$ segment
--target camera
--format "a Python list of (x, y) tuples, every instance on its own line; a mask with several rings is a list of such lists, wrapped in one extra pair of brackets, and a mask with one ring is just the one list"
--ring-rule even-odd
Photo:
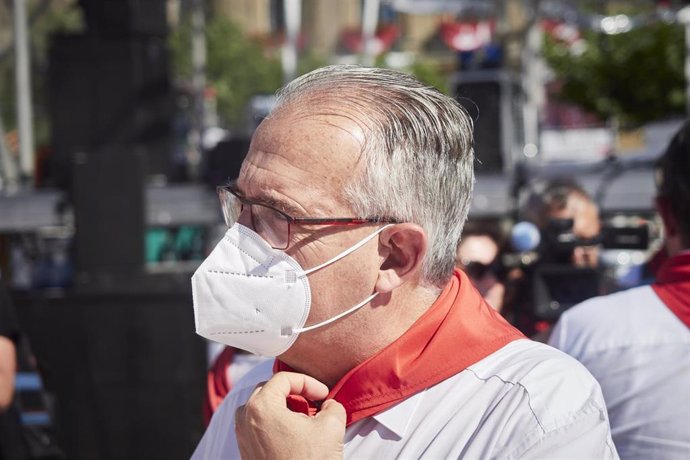
[(615, 291), (615, 281), (602, 264), (596, 263), (586, 266), (577, 266), (573, 261), (574, 251), (592, 251), (596, 259), (600, 250), (647, 250), (650, 242), (649, 225), (605, 225), (596, 237), (585, 239), (577, 237), (573, 229), (573, 219), (552, 219), (540, 230), (530, 222), (521, 222), (515, 225), (511, 232), (511, 244), (513, 251), (504, 257), (504, 265), (514, 273), (511, 300), (518, 325), (521, 329), (529, 331), (536, 322), (554, 323), (564, 311), (576, 304), (595, 296)]

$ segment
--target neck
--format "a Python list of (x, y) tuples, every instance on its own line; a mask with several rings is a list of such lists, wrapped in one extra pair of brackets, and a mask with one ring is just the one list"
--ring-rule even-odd
[(665, 245), (666, 252), (669, 258), (673, 257), (677, 255), (688, 251), (689, 249), (685, 245), (681, 244), (680, 240), (676, 239), (668, 238)]
[(415, 286), (407, 287), (403, 285), (388, 296), (380, 295), (360, 310), (323, 328), (301, 334), (296, 343), (285, 353), (278, 358), (296, 371), (312, 376), (332, 388), (348, 372), (398, 339), (434, 302), (441, 291)]

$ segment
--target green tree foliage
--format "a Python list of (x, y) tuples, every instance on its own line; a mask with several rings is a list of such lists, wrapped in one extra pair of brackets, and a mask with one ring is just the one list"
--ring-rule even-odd
[(432, 58), (426, 58), (421, 56), (417, 56), (410, 65), (402, 68), (388, 65), (386, 55), (382, 54), (377, 57), (374, 64), (376, 67), (389, 68), (407, 73), (412, 75), (423, 83), (429, 86), (437, 89), (443, 93), (449, 95), (449, 72), (443, 70), (443, 64)]
[[(34, 134), (37, 145), (49, 143), (50, 129), (48, 106), (47, 78), (48, 72), (48, 52), (52, 35), (58, 33), (74, 33), (82, 31), (84, 27), (82, 14), (75, 1), (67, 0), (41, 0), (29, 2), (29, 36), (31, 60), (31, 70), (34, 116)], [(5, 130), (10, 131), (16, 129), (16, 102), (14, 40), (12, 39), (6, 42), (0, 43), (0, 115), (3, 121)], [(12, 11), (8, 8), (2, 13), (9, 16)]]
[(605, 35), (600, 33), (588, 32), (584, 36), (586, 46), (582, 54), (572, 53), (567, 45), (545, 37), (544, 55), (548, 64), (564, 84), (561, 97), (599, 115), (603, 119), (612, 118), (617, 119), (623, 127), (635, 127), (648, 122), (683, 113), (685, 101), (684, 83), (684, 31), (680, 25), (659, 22), (616, 35)]
[[(246, 38), (241, 29), (223, 17), (216, 16), (206, 24), (205, 32), (207, 48), (207, 66), (206, 70), (207, 84), (215, 88), (217, 96), (218, 112), (224, 123), (230, 126), (241, 126), (246, 116), (246, 110), (249, 99), (255, 94), (275, 92), (282, 83), (281, 65), (278, 59), (268, 55), (262, 46)], [(170, 45), (173, 56), (174, 69), (177, 77), (184, 80), (191, 80), (192, 72), (191, 49), (191, 27), (188, 22), (182, 24), (171, 34)]]
[(443, 72), (440, 64), (433, 61), (419, 58), (414, 61), (409, 71), (417, 78), (424, 83), (437, 89), (445, 94), (449, 94), (448, 75)]

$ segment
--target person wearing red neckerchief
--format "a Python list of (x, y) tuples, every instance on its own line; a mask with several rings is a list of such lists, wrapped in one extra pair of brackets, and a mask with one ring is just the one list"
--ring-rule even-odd
[(576, 360), (546, 345), (528, 340), (488, 305), (463, 272), (454, 269), (456, 249), (470, 205), (474, 180), (471, 118), (455, 100), (399, 71), (356, 66), (328, 66), (299, 77), (280, 91), (275, 108), (256, 130), (238, 179), (219, 190), (228, 232), (192, 277), (196, 330), (202, 336), (278, 359), (252, 369), (223, 400), (193, 455), (192, 459), (274, 458), (617, 458), (602, 394), (595, 380)]
[(224, 399), (230, 392), (236, 382), (240, 380), (249, 371), (264, 360), (262, 358), (231, 347), (224, 347), (213, 360), (207, 371), (206, 388), (204, 395), (202, 410), (204, 425), (208, 426), (213, 415)]
[(487, 224), (468, 222), (463, 230), (463, 235), (456, 252), (456, 266), (467, 274), (474, 285), (487, 302), (501, 314), (504, 304), (505, 286), (503, 282), (503, 274), (505, 270), (501, 262), (501, 252), (500, 233)]
[(650, 286), (641, 286), (607, 296), (594, 298), (575, 306), (563, 314), (555, 327), (549, 343), (573, 356), (583, 363), (601, 384), (610, 417), (613, 439), (621, 458), (638, 459), (662, 458), (667, 459), (690, 459), (690, 121), (686, 121), (672, 140), (656, 166), (657, 197), (654, 204), (664, 224), (667, 259), (656, 272), (656, 281)]

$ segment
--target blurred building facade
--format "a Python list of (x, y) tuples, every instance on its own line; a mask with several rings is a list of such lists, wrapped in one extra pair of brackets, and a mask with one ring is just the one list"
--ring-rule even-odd
[[(363, 15), (363, 2), (359, 0), (303, 0), (301, 17), (303, 38), (310, 50), (324, 56), (337, 56), (341, 54), (356, 53), (360, 44), (347, 39), (354, 33), (360, 33)], [(460, 9), (438, 9), (434, 11), (411, 11), (399, 7), (396, 2), (381, 2), (379, 9), (379, 39), (383, 41), (381, 51), (393, 48), (399, 51), (418, 53), (434, 53), (433, 40), (442, 34), (442, 25), (456, 22)], [(245, 28), (247, 35), (262, 39), (278, 36), (284, 31), (284, 0), (213, 0), (213, 10)], [(506, 17), (505, 21), (500, 18), (497, 32), (512, 42), (514, 37), (527, 25), (523, 2), (518, 0), (509, 0), (505, 2), (487, 2), (493, 6), (469, 11), (463, 21), (468, 26), (482, 21), (497, 22), (491, 16)], [(466, 42), (473, 31), (468, 27), (462, 30)], [(443, 50), (448, 54), (455, 54), (452, 45)], [(395, 35), (390, 30), (390, 26), (394, 27)]]

